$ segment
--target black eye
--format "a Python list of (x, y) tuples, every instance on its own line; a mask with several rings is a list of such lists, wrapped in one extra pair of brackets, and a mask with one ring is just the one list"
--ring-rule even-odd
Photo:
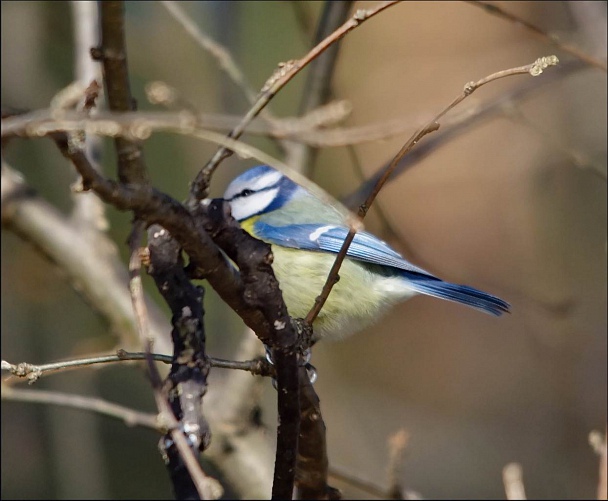
[(245, 189), (241, 191), (238, 196), (242, 197), (246, 197), (254, 193), (254, 191), (250, 189)]

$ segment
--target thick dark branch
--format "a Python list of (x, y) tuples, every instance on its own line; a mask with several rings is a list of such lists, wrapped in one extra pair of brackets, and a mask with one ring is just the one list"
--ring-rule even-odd
[(62, 153), (72, 162), (83, 179), (83, 189), (90, 189), (96, 192), (101, 199), (121, 210), (131, 210), (149, 224), (159, 224), (168, 231), (180, 244), (189, 256), (198, 276), (206, 278), (226, 303), (241, 316), (247, 325), (260, 335), (267, 335), (273, 328), (271, 323), (267, 322), (259, 310), (248, 305), (242, 298), (243, 286), (239, 274), (228, 262), (195, 218), (179, 202), (167, 195), (151, 187), (126, 186), (107, 179), (95, 171), (81, 151), (71, 149), (67, 137), (60, 134), (54, 137)]
[(179, 244), (159, 225), (151, 225), (148, 231), (148, 246), (150, 257), (149, 273), (153, 278), (160, 292), (171, 308), (173, 329), (172, 334), (174, 349), (171, 371), (165, 383), (165, 389), (169, 395), (169, 401), (175, 416), (182, 422), (183, 428), (187, 429), (190, 441), (196, 443), (201, 451), (207, 447), (210, 440), (208, 427), (202, 416), (202, 398), (206, 392), (209, 366), (205, 351), (204, 313), (202, 303), (204, 289), (193, 285), (185, 274)]
[(243, 296), (249, 305), (262, 313), (265, 318), (274, 328), (267, 332), (255, 331), (259, 338), (271, 348), (273, 360), (276, 368), (279, 418), (277, 434), (277, 445), (272, 499), (291, 499), (295, 478), (296, 456), (299, 428), (299, 417), (298, 352), (299, 340), (282, 298), (278, 283), (271, 267), (273, 257), (269, 245), (250, 236), (229, 214), (229, 205), (220, 198), (211, 202), (206, 211), (200, 210), (201, 214), (194, 213), (197, 218), (204, 221), (205, 228), (214, 240), (239, 267), (244, 287)]
[(300, 367), (300, 406), (301, 420), (296, 479), (296, 483), (300, 499), (341, 499), (340, 492), (336, 489), (328, 485), (328, 461), (326, 439), (326, 427), (322, 417), (319, 399), (310, 381), (305, 367)]

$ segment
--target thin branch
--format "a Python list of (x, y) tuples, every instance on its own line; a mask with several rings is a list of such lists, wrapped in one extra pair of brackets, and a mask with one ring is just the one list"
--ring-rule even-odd
[(300, 408), (301, 416), (300, 439), (298, 446), (297, 468), (296, 475), (296, 485), (298, 489), (299, 499), (341, 499), (340, 491), (328, 485), (328, 474), (329, 462), (327, 453), (326, 428), (321, 411), (319, 399), (311, 383), (305, 367), (299, 367), (300, 393)]
[(367, 493), (380, 499), (384, 499), (386, 496), (386, 489), (375, 482), (364, 479), (359, 475), (351, 473), (344, 468), (332, 465), (329, 470), (329, 477), (352, 486), (353, 487)]
[(473, 1), (467, 0), (468, 4), (481, 8), (488, 13), (509, 21), (517, 25), (525, 27), (531, 34), (557, 48), (575, 57), (589, 65), (596, 67), (606, 72), (608, 68), (606, 62), (590, 55), (571, 45), (560, 41), (556, 35), (549, 34), (540, 28), (515, 14), (506, 11), (499, 6), (488, 2), (477, 0)]
[[(362, 221), (378, 194), (404, 156), (408, 154), (423, 137), (439, 128), (438, 120), (479, 88), (488, 83), (510, 76), (525, 74), (536, 76), (540, 75), (546, 68), (558, 64), (557, 56), (549, 56), (537, 59), (534, 63), (494, 73), (475, 82), (470, 82), (465, 85), (462, 93), (458, 96), (442, 111), (424, 126), (412, 135), (386, 168), (365, 201), (359, 208), (358, 215)], [(306, 321), (310, 326), (318, 315), (334, 285), (339, 279), (338, 274), (339, 270), (357, 230), (351, 228), (348, 233), (331, 269), (321, 294), (315, 299), (315, 303), (306, 317)]]
[(253, 329), (259, 339), (271, 349), (273, 361), (276, 367), (278, 420), (274, 478), (272, 492), (272, 499), (290, 499), (293, 491), (299, 424), (299, 397), (297, 348), (300, 340), (282, 297), (278, 282), (273, 272), (270, 245), (252, 237), (231, 217), (228, 203), (221, 199), (217, 199), (205, 206), (199, 204), (193, 214), (200, 220), (206, 219), (204, 224), (205, 230), (239, 268), (244, 287), (241, 291), (241, 297), (246, 298), (247, 305), (253, 305), (271, 327), (264, 330)]
[[(5, 360), (2, 360), (2, 370), (7, 370), (14, 376), (27, 379), (29, 384), (37, 382), (44, 373), (56, 373), (71, 369), (81, 368), (93, 365), (120, 362), (130, 360), (140, 360), (145, 359), (145, 353), (136, 353), (132, 354), (119, 350), (118, 354), (85, 358), (38, 365), (23, 362), (16, 364), (12, 364)], [(167, 355), (152, 354), (154, 360), (166, 363), (171, 363), (171, 357)]]
[[(300, 104), (300, 116), (326, 103), (331, 94), (331, 80), (337, 60), (340, 44), (336, 43), (312, 62), (310, 66)], [(342, 0), (338, 1), (326, 1), (317, 28), (314, 41), (315, 45), (330, 35), (346, 21), (350, 9), (353, 3), (352, 1)], [(299, 143), (290, 148), (286, 163), (302, 173), (310, 175), (316, 152), (305, 144)]]
[[(92, 49), (91, 53), (94, 59), (103, 63), (104, 80), (106, 91), (107, 99), (110, 110), (122, 112), (136, 110), (136, 103), (131, 94), (127, 62), (124, 22), (124, 1), (109, 0), (100, 2), (101, 26), (101, 47)], [(118, 160), (118, 176), (121, 182), (147, 184), (148, 179), (140, 146), (133, 141), (120, 137), (115, 137), (115, 144)]]
[[(60, 114), (51, 109), (43, 110), (7, 116), (2, 119), (2, 138), (8, 138), (12, 136), (35, 137), (42, 135), (37, 133), (46, 123), (50, 126), (65, 122), (69, 125), (76, 120), (87, 132), (114, 136), (120, 133), (128, 137), (143, 139), (153, 131), (180, 128), (190, 131), (198, 129), (206, 129), (224, 132), (231, 130), (240, 122), (241, 117), (236, 115), (205, 113), (199, 114), (189, 109), (177, 111), (144, 111), (117, 113), (101, 111), (93, 117), (86, 117), (81, 113), (73, 111), (65, 111)], [(315, 109), (300, 117), (290, 117), (275, 119), (271, 125), (257, 118), (248, 126), (247, 133), (251, 135), (258, 135), (300, 142), (316, 147), (334, 147), (389, 138), (410, 129), (415, 119), (410, 118), (388, 120), (362, 126), (329, 128), (343, 120), (350, 114), (352, 107), (348, 101), (334, 101)], [(168, 104), (179, 99), (174, 94), (174, 89), (162, 82), (153, 82), (146, 87), (150, 100), (155, 104)]]
[[(139, 330), (140, 338), (144, 347), (149, 374), (154, 392), (155, 399), (162, 419), (169, 424), (170, 434), (179, 454), (179, 457), (173, 457), (171, 444), (167, 445), (167, 439), (163, 440), (167, 466), (169, 467), (177, 497), (183, 499), (185, 493), (190, 494), (190, 484), (193, 483), (201, 499), (216, 499), (222, 496), (223, 490), (219, 482), (205, 474), (193, 449), (198, 449), (193, 444), (189, 444), (184, 434), (186, 428), (184, 423), (183, 429), (173, 413), (162, 390), (162, 383), (160, 374), (151, 355), (151, 340), (148, 333), (147, 314), (143, 300), (143, 291), (140, 274), (141, 266), (141, 257), (139, 243), (142, 237), (144, 228), (143, 221), (135, 220), (129, 240), (129, 246), (131, 253), (129, 265), (130, 277), (130, 289)], [(181, 465), (172, 463), (174, 459), (181, 459), (187, 468), (189, 478), (183, 475)], [(188, 429), (189, 436), (196, 431)]]
[[(281, 64), (263, 87), (261, 93), (253, 107), (249, 110), (237, 127), (228, 134), (229, 138), (235, 139), (239, 138), (251, 120), (256, 117), (275, 95), (280, 90), (298, 73), (313, 60), (348, 33), (359, 26), (364, 22), (389, 7), (396, 4), (396, 1), (386, 1), (369, 10), (359, 9), (354, 16), (331, 35), (320, 43), (301, 59)], [(224, 147), (219, 148), (211, 159), (200, 171), (191, 185), (189, 204), (206, 197), (211, 176), (221, 161), (232, 154), (231, 149)]]
[(215, 58), (219, 66), (229, 77), (245, 95), (250, 104), (254, 103), (257, 97), (257, 93), (250, 84), (227, 48), (206, 34), (187, 14), (179, 2), (167, 0), (162, 0), (161, 4), (195, 41), (202, 48)]
[[(257, 97), (257, 92), (251, 87), (243, 73), (227, 48), (206, 34), (202, 30), (190, 17), (183, 9), (178, 2), (171, 0), (163, 0), (161, 3), (173, 17), (196, 42), (206, 51), (215, 58), (219, 66), (242, 91), (250, 104), (254, 104)], [(263, 110), (259, 116), (272, 123), (277, 119), (267, 110)], [(278, 138), (274, 138), (277, 142), (278, 147), (283, 151), (287, 151), (287, 145)]]
[(90, 411), (111, 417), (122, 421), (128, 426), (140, 426), (164, 433), (166, 430), (159, 421), (157, 415), (140, 412), (97, 398), (65, 394), (65, 393), (42, 390), (21, 390), (10, 387), (3, 384), (1, 391), (1, 399), (7, 401), (15, 401), (50, 404)]
[[(128, 277), (124, 266), (117, 257), (117, 253), (105, 253), (103, 249), (114, 248), (113, 242), (105, 235), (93, 243), (54, 207), (38, 196), (19, 174), (3, 161), (1, 175), (2, 226), (9, 229), (26, 241), (34, 245), (41, 255), (57, 266), (71, 284), (79, 284), (75, 289), (109, 322), (112, 332), (117, 333), (122, 345), (130, 349), (135, 347), (137, 338), (135, 320), (127, 289)], [(151, 326), (157, 350), (167, 353), (171, 350), (167, 334), (168, 324), (164, 314), (151, 302)]]
[[(80, 84), (83, 91), (93, 82), (102, 82), (101, 65), (91, 59), (90, 49), (99, 43), (99, 30), (98, 7), (97, 2), (89, 0), (85, 1), (79, 1), (73, 0), (70, 4), (72, 9), (74, 37), (74, 72), (75, 78)], [(108, 222), (105, 216), (105, 205), (92, 193), (72, 193), (74, 204), (72, 211), (72, 218), (83, 232), (88, 232), (92, 238), (96, 238), (98, 232), (106, 230), (108, 226)], [(84, 147), (86, 154), (96, 169), (101, 170), (100, 160), (102, 153), (101, 137), (89, 136), (84, 138)], [(85, 98), (83, 108), (94, 114), (99, 110), (96, 106), (93, 110)], [(100, 101), (102, 96), (94, 96)]]
[[(142, 352), (128, 352), (124, 350), (118, 350), (116, 354), (76, 359), (38, 365), (22, 362), (15, 365), (3, 359), (1, 369), (8, 371), (14, 376), (27, 379), (30, 384), (34, 383), (43, 375), (56, 373), (71, 369), (82, 368), (93, 365), (131, 361), (137, 361), (146, 360), (146, 354)], [(274, 368), (263, 358), (241, 361), (234, 361), (211, 357), (207, 357), (211, 367), (244, 371), (254, 375), (274, 377)], [(172, 364), (172, 356), (155, 353), (151, 353), (152, 358), (156, 361), (168, 364)]]
[[(145, 121), (134, 119), (128, 127), (123, 128), (119, 121), (115, 122), (90, 118), (70, 120), (46, 121), (38, 125), (27, 127), (27, 134), (33, 137), (50, 136), (58, 143), (64, 155), (73, 162), (83, 178), (83, 189), (94, 189), (103, 200), (114, 205), (121, 210), (137, 210), (136, 206), (151, 201), (158, 196), (170, 200), (175, 210), (186, 211), (183, 205), (152, 188), (139, 188), (135, 185), (122, 185), (106, 179), (94, 170), (85, 155), (80, 151), (76, 151), (69, 143), (66, 133), (84, 130), (87, 134), (93, 133), (115, 137), (121, 135), (142, 140), (149, 137), (151, 129)], [(195, 128), (195, 123), (188, 121), (191, 115), (183, 116), (181, 121), (174, 125), (162, 129), (220, 144), (246, 158), (254, 157), (266, 164), (276, 168), (313, 193), (321, 200), (331, 205), (342, 214), (348, 226), (359, 226), (355, 217), (341, 203), (320, 187), (279, 160), (252, 146), (242, 142), (208, 130)], [(20, 119), (15, 117), (2, 120), (3, 134), (8, 134), (9, 130), (14, 131), (13, 122)], [(166, 225), (155, 220), (147, 222), (157, 222), (166, 229)], [(63, 116), (73, 116), (66, 112)], [(149, 213), (151, 207), (144, 210)], [(138, 200), (134, 199), (136, 193)]]
[[(397, 177), (448, 142), (469, 130), (469, 128), (478, 125), (483, 120), (499, 114), (505, 114), (505, 110), (512, 107), (514, 103), (524, 99), (529, 94), (540, 89), (544, 86), (559, 81), (576, 72), (588, 68), (585, 64), (577, 60), (573, 60), (557, 68), (558, 70), (545, 75), (541, 80), (526, 80), (507, 93), (501, 95), (477, 108), (473, 112), (460, 114), (457, 119), (450, 121), (447, 128), (443, 126), (439, 132), (420, 145), (407, 156), (402, 159), (389, 180), (394, 181)], [(343, 203), (348, 207), (357, 207), (373, 188), (389, 164), (385, 164), (375, 173), (363, 183), (352, 193), (343, 199)]]

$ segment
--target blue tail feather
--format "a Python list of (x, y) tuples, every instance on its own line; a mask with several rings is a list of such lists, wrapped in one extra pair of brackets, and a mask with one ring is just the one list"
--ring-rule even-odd
[(414, 273), (405, 272), (404, 274), (413, 289), (419, 293), (464, 304), (493, 315), (499, 316), (506, 312), (509, 313), (510, 304), (500, 298), (468, 286), (450, 283), (435, 278)]

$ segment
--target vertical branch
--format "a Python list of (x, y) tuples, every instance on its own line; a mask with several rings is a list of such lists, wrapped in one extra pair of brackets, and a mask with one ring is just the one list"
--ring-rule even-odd
[[(163, 394), (168, 394), (171, 411), (180, 424), (183, 431), (188, 438), (189, 455), (196, 457), (209, 446), (211, 437), (209, 427), (203, 416), (203, 397), (207, 390), (207, 378), (209, 371), (209, 364), (205, 352), (204, 312), (202, 307), (203, 289), (192, 284), (185, 274), (180, 245), (159, 225), (152, 225), (148, 231), (148, 246), (150, 262), (148, 271), (172, 311), (172, 336), (174, 347), (171, 370), (164, 384)], [(192, 497), (195, 486), (196, 477), (185, 463), (186, 457), (180, 453), (179, 446), (167, 435), (161, 441), (159, 446), (165, 459), (172, 481), (176, 498), (181, 499)], [(199, 477), (197, 483), (207, 490), (210, 479), (200, 476), (200, 466), (196, 470)], [(199, 493), (204, 498), (210, 497), (210, 493), (204, 494), (199, 488)]]
[[(328, 462), (326, 439), (326, 429), (321, 412), (319, 399), (309, 379), (306, 368), (299, 367), (299, 383), (300, 429), (297, 454), (296, 477), (299, 499), (340, 499), (340, 492), (328, 485)], [(325, 103), (331, 94), (331, 80), (337, 59), (340, 43), (335, 43), (311, 63), (300, 106), (300, 115), (303, 115)], [(353, 1), (326, 1), (321, 16), (315, 36), (314, 42), (315, 46), (328, 37), (345, 22)], [(290, 148), (286, 163), (301, 173), (310, 173), (317, 150), (303, 143), (297, 143)]]
[(296, 479), (298, 489), (299, 499), (340, 499), (340, 492), (327, 484), (329, 463), (327, 454), (326, 437), (326, 427), (322, 417), (319, 399), (310, 381), (305, 367), (300, 367), (299, 372), (301, 417), (300, 440), (298, 450), (298, 459)]
[[(304, 115), (310, 111), (324, 104), (329, 98), (331, 94), (331, 81), (341, 43), (336, 43), (311, 63), (304, 88), (304, 92), (300, 106), (299, 114)], [(317, 29), (314, 41), (315, 45), (327, 37), (346, 21), (351, 6), (353, 2), (349, 0), (332, 1), (326, 0)], [(309, 173), (312, 167), (317, 150), (304, 143), (296, 143), (290, 149), (286, 163), (301, 173)]]
[[(97, 46), (99, 42), (99, 20), (97, 2), (90, 0), (84, 1), (71, 1), (73, 17), (74, 33), (74, 71), (76, 79), (84, 91), (93, 81), (101, 82), (101, 68), (98, 62), (93, 61), (90, 52), (91, 48)], [(105, 205), (92, 193), (81, 192), (73, 195), (74, 206), (72, 213), (72, 218), (80, 227), (82, 231), (93, 232), (106, 229), (108, 224), (105, 215)], [(97, 136), (86, 136), (84, 143), (85, 154), (95, 169), (99, 171), (101, 167), (99, 160), (101, 156), (101, 139)], [(91, 109), (92, 115), (97, 109)]]
[[(206, 389), (206, 374), (209, 370), (204, 359), (202, 364), (207, 370), (201, 376), (195, 364), (177, 363), (174, 357), (171, 373), (173, 378), (169, 377), (163, 386), (161, 378), (151, 353), (151, 341), (147, 329), (147, 316), (144, 303), (140, 272), (141, 266), (140, 250), (138, 246), (144, 227), (143, 221), (135, 220), (129, 240), (131, 254), (129, 269), (131, 278), (130, 287), (141, 339), (144, 346), (149, 375), (154, 391), (155, 399), (163, 420), (170, 431), (161, 440), (159, 446), (170, 474), (177, 499), (216, 499), (222, 495), (222, 488), (218, 482), (204, 474), (198, 461), (198, 449), (206, 447), (209, 442), (209, 429), (201, 414), (202, 396)], [(182, 330), (195, 330), (203, 324), (196, 319), (188, 322), (187, 317), (194, 316), (187, 306), (182, 309), (181, 316), (172, 319), (174, 323), (174, 339), (180, 335)], [(176, 243), (165, 256), (170, 264), (174, 255), (180, 252)], [(164, 283), (166, 291), (181, 293), (181, 289), (172, 289), (170, 283)], [(194, 371), (199, 377), (197, 382), (188, 369), (194, 365)], [(183, 380), (181, 389), (175, 382), (181, 374)], [(159, 228), (162, 237), (169, 234), (165, 231)], [(186, 356), (199, 352), (192, 349)], [(194, 314), (199, 310), (202, 315), (202, 307), (198, 307)], [(169, 405), (165, 396), (169, 392)], [(199, 348), (194, 340), (194, 348)], [(178, 394), (183, 389), (183, 395)], [(182, 371), (182, 364), (186, 369)]]
[(270, 245), (254, 238), (244, 231), (236, 221), (229, 215), (229, 205), (222, 199), (215, 199), (208, 206), (198, 205), (194, 215), (203, 225), (214, 241), (239, 268), (243, 286), (241, 293), (247, 304), (261, 312), (270, 328), (263, 331), (255, 330), (256, 334), (263, 343), (271, 348), (277, 376), (277, 400), (278, 414), (277, 445), (272, 495), (272, 499), (291, 499), (295, 478), (296, 456), (300, 421), (298, 373), (298, 336), (283, 300), (278, 283), (272, 269), (272, 254)]
[[(178, 280), (162, 284), (178, 286), (168, 290), (172, 295), (170, 305), (174, 312), (173, 321), (174, 359), (170, 375), (163, 390), (160, 376), (150, 354), (151, 341), (148, 336), (147, 321), (139, 273), (141, 262), (137, 247), (143, 228), (143, 221), (138, 219), (134, 224), (130, 240), (131, 256), (129, 268), (131, 279), (130, 284), (136, 318), (147, 357), (149, 372), (158, 406), (171, 431), (161, 442), (161, 448), (171, 475), (176, 495), (180, 498), (188, 497), (215, 498), (221, 496), (221, 488), (217, 482), (204, 474), (198, 462), (197, 453), (209, 444), (209, 429), (202, 416), (202, 397), (206, 390), (206, 378), (209, 368), (205, 358), (201, 298), (196, 289), (173, 268), (171, 278), (177, 276)], [(137, 109), (130, 90), (124, 27), (124, 1), (106, 1), (100, 3), (101, 15), (101, 47), (92, 50), (93, 57), (103, 62), (105, 86), (110, 109), (114, 111), (131, 111)], [(147, 172), (143, 161), (141, 147), (133, 141), (118, 136), (115, 140), (118, 159), (118, 178), (123, 185), (138, 185), (145, 189), (148, 185)], [(167, 234), (167, 252), (183, 270), (179, 258), (179, 248)], [(178, 421), (183, 419), (181, 429)], [(165, 393), (169, 394), (169, 405)]]
[[(95, 60), (101, 60), (103, 65), (105, 89), (110, 110), (122, 112), (136, 110), (136, 103), (131, 94), (128, 71), (124, 26), (124, 1), (100, 1), (101, 23), (101, 47), (92, 49), (91, 53)], [(120, 137), (116, 137), (115, 142), (118, 158), (118, 177), (122, 183), (143, 183), (147, 184), (148, 180), (143, 161), (141, 147), (133, 141)]]

